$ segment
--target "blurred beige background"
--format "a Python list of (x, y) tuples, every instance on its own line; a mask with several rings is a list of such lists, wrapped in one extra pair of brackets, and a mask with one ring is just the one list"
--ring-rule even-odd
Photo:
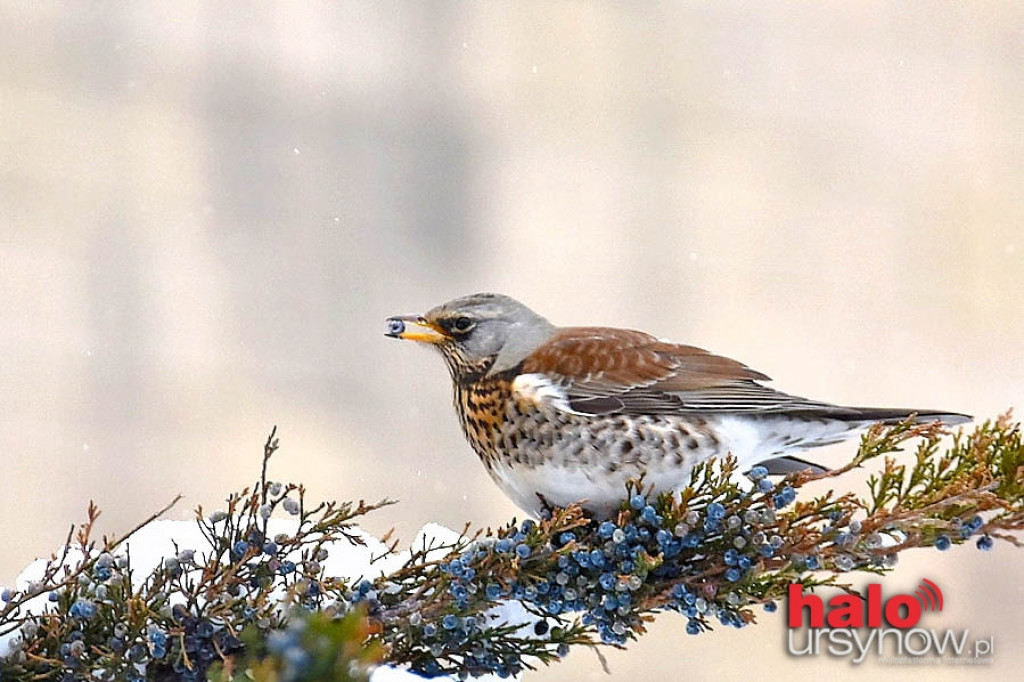
[[(377, 533), (393, 526), (409, 541), (423, 522), (499, 524), (516, 514), (479, 467), (455, 424), (444, 365), (425, 351), (383, 338), (383, 319), (482, 289), (514, 294), (558, 323), (626, 325), (713, 349), (771, 374), (783, 390), (839, 402), (948, 408), (990, 417), (1024, 396), (1024, 7), (1018, 3), (776, 3), (758, 8), (727, 2), (688, 7), (671, 3), (297, 3), (272, 7), (182, 0), (172, 3), (0, 3), (0, 465), (0, 584), (56, 545), (93, 498), (103, 508), (102, 531), (122, 532), (180, 492), (187, 498), (170, 516), (184, 518), (197, 503), (209, 507), (257, 477), (262, 442), (276, 423), (284, 446), (271, 467), (274, 478), (305, 482), (314, 498), (401, 498), (366, 524)], [(784, 674), (787, 680), (911, 678), (916, 668), (785, 656), (781, 615), (762, 617), (760, 627), (687, 638), (681, 618), (663, 615), (642, 642), (609, 656), (614, 679), (656, 675), (725, 681)], [(1002, 545), (987, 556), (970, 548), (907, 555), (884, 589), (896, 594), (928, 576), (943, 587), (948, 607), (927, 624), (996, 638), (993, 667), (928, 667), (932, 679), (1012, 678), (1023, 664), (1024, 552)], [(530, 680), (606, 679), (595, 656), (581, 652)]]

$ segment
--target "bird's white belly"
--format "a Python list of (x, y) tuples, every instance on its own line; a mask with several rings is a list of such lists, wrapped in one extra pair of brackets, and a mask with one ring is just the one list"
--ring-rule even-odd
[(708, 420), (707, 425), (718, 435), (712, 440), (680, 419), (636, 416), (627, 427), (616, 418), (598, 419), (561, 415), (557, 423), (548, 422), (539, 414), (534, 414), (536, 422), (531, 430), (538, 439), (527, 442), (518, 439), (515, 452), (505, 451), (512, 456), (497, 457), (489, 467), (489, 473), (506, 495), (520, 507), (536, 517), (546, 507), (581, 503), (584, 508), (599, 517), (612, 516), (627, 496), (627, 481), (643, 477), (643, 487), (656, 493), (677, 492), (689, 485), (692, 466), (711, 457), (736, 456), (740, 472), (782, 454), (842, 440), (856, 432), (856, 425), (830, 420), (797, 424), (745, 419), (740, 417), (721, 417)]
[(863, 424), (828, 419), (794, 420), (782, 415), (662, 415), (584, 414), (571, 410), (560, 388), (537, 375), (526, 374), (517, 378), (504, 420), (491, 437), (495, 456), (482, 456), (495, 483), (520, 507), (536, 516), (546, 507), (581, 503), (585, 509), (599, 516), (611, 516), (627, 496), (627, 481), (643, 477), (644, 490), (656, 493), (676, 492), (688, 486), (693, 465), (713, 457), (736, 456), (740, 472), (783, 454), (842, 440)]
[[(600, 517), (607, 517), (612, 515), (627, 495), (626, 482), (631, 478), (637, 478), (641, 473), (630, 466), (611, 473), (602, 467), (565, 465), (550, 463), (528, 465), (504, 459), (495, 463), (490, 472), (498, 486), (518, 506), (534, 516), (539, 516), (544, 508), (553, 506), (564, 507), (574, 503), (581, 503), (587, 510)], [(645, 483), (657, 485), (650, 473), (645, 478)], [(673, 478), (679, 478), (679, 472), (675, 472)]]
[(552, 423), (535, 414), (530, 417), (536, 421), (530, 427), (531, 438), (524, 440), (521, 429), (516, 429), (517, 437), (503, 439), (499, 447), (506, 454), (490, 462), (489, 472), (498, 485), (519, 506), (535, 516), (546, 507), (580, 503), (590, 512), (605, 517), (613, 514), (627, 495), (627, 481), (643, 477), (643, 486), (659, 492), (680, 490), (688, 483), (692, 462), (705, 458), (682, 443), (693, 438), (681, 425), (659, 418), (639, 418), (627, 426), (617, 418), (598, 419), (561, 415), (557, 423)]

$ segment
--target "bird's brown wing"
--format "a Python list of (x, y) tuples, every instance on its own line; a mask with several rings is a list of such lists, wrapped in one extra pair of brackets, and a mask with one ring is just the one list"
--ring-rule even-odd
[(699, 348), (663, 341), (643, 332), (599, 327), (562, 328), (523, 362), (522, 373), (542, 373), (565, 390), (570, 406), (574, 411), (596, 415), (600, 414), (771, 413), (812, 410), (828, 411), (835, 406), (782, 393), (757, 383), (769, 377), (734, 360), (712, 354)]

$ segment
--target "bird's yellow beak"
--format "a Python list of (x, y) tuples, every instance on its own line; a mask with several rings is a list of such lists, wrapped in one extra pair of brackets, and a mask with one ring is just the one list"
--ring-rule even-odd
[(389, 337), (426, 343), (435, 344), (441, 343), (449, 338), (448, 334), (439, 326), (431, 323), (421, 316), (408, 315), (410, 316), (397, 316), (388, 318), (385, 335)]

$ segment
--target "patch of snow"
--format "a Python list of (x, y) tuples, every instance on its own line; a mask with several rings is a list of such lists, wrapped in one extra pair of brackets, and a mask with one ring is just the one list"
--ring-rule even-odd
[[(166, 560), (185, 550), (194, 550), (197, 562), (203, 562), (203, 555), (211, 551), (211, 547), (195, 521), (156, 520), (137, 531), (117, 552), (129, 556), (135, 588)], [(411, 555), (408, 549), (386, 557), (387, 546), (375, 537), (358, 528), (352, 528), (351, 534), (361, 539), (364, 545), (341, 541), (324, 545), (329, 555), (321, 564), (327, 575), (354, 580), (360, 578), (372, 579), (390, 573), (402, 566)], [(416, 549), (427, 549), (427, 561), (445, 556), (450, 546), (460, 540), (461, 534), (436, 523), (428, 523), (418, 533), (412, 545)], [(522, 635), (533, 634), (533, 627), (539, 617), (529, 613), (519, 601), (511, 601), (487, 612), (484, 616), (493, 622), (522, 624)], [(401, 668), (383, 665), (373, 671), (370, 682), (416, 682), (425, 678)], [(31, 563), (18, 576), (15, 582), (16, 589), (23, 592), (44, 578), (47, 561), (40, 559)], [(298, 530), (298, 521), (290, 519), (269, 519), (267, 530), (268, 539), (283, 534), (291, 536)], [(22, 614), (41, 614), (49, 610), (48, 591), (44, 590), (24, 605)], [(20, 638), (19, 629), (0, 636), (0, 657), (9, 655)], [(84, 559), (81, 550), (71, 548), (62, 565), (72, 567)], [(499, 680), (494, 674), (474, 679), (488, 682)], [(298, 561), (296, 553), (288, 558)]]

